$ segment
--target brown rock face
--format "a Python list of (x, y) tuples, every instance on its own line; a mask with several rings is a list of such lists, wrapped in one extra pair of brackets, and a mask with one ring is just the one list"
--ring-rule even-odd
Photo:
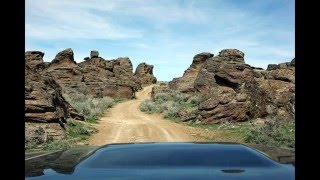
[[(287, 118), (293, 118), (294, 114), (294, 86), (295, 78), (294, 74), (295, 68), (291, 63), (284, 63), (273, 66), (269, 66), (269, 70), (265, 71), (260, 69), (254, 68), (244, 63), (242, 52), (236, 51), (239, 55), (234, 55), (231, 53), (220, 53), (223, 52), (229, 52), (224, 50), (220, 52), (218, 57), (209, 58), (201, 69), (195, 82), (195, 88), (204, 94), (212, 95), (212, 93), (217, 93), (218, 97), (212, 97), (204, 103), (200, 104), (199, 108), (202, 122), (214, 123), (224, 121), (243, 121), (251, 118), (266, 117), (277, 117), (281, 116)], [(219, 99), (225, 95), (219, 90), (222, 86), (231, 88), (236, 94), (236, 96), (226, 104), (220, 102)], [(212, 109), (208, 110), (204, 108), (209, 101), (211, 104), (217, 104), (217, 101), (219, 101), (218, 105)], [(231, 54), (230, 58), (227, 56)]]
[(38, 145), (47, 142), (48, 137), (61, 138), (66, 134), (63, 127), (64, 127), (65, 119), (69, 117), (80, 120), (84, 120), (84, 116), (80, 114), (67, 102), (66, 102), (61, 93), (61, 86), (54, 80), (50, 74), (44, 71), (47, 66), (42, 60), (44, 53), (38, 52), (26, 52), (25, 79), (25, 141), (26, 145), (30, 144), (34, 144)]
[(194, 81), (195, 81), (198, 74), (204, 63), (208, 58), (213, 57), (213, 54), (212, 54), (208, 52), (204, 52), (194, 56), (193, 61), (189, 68), (185, 71), (183, 77), (177, 78), (175, 78), (171, 81), (170, 81), (168, 85), (170, 89), (171, 89), (185, 93), (191, 93), (195, 92), (194, 85)]
[(126, 57), (108, 61), (100, 57), (97, 51), (91, 51), (91, 58), (87, 58), (84, 62), (77, 64), (74, 59), (73, 51), (69, 48), (58, 53), (53, 61), (49, 63), (43, 61), (44, 52), (35, 51), (29, 51), (25, 53), (25, 110), (26, 132), (26, 143), (33, 141), (37, 143), (45, 143), (47, 136), (60, 137), (65, 135), (64, 126), (65, 119), (70, 117), (74, 119), (84, 120), (84, 116), (78, 113), (62, 96), (62, 90), (67, 93), (70, 90), (75, 90), (80, 93), (91, 94), (96, 97), (100, 97), (109, 96), (113, 98), (132, 98), (137, 90), (141, 89), (140, 81), (133, 75), (132, 66), (130, 59)]
[(58, 53), (55, 58), (50, 64), (49, 68), (52, 69), (60, 67), (64, 67), (64, 68), (68, 67), (69, 68), (73, 67), (77, 67), (76, 63), (74, 59), (74, 54), (72, 49), (70, 48), (68, 48)]
[(43, 62), (44, 53), (39, 51), (27, 51), (25, 54), (25, 61), (29, 64), (33, 62), (37, 62), (39, 63)]
[(72, 117), (80, 120), (84, 120), (84, 117), (78, 114), (74, 108), (67, 102), (66, 102), (61, 93), (61, 88), (57, 82), (49, 75), (41, 74), (34, 72), (26, 63), (25, 73), (26, 71), (25, 78), (25, 121), (30, 122), (58, 122), (62, 121), (68, 117)]
[(233, 61), (237, 62), (244, 63), (244, 53), (242, 51), (235, 49), (225, 49), (219, 52), (219, 54), (220, 57), (226, 57), (228, 61)]
[(100, 57), (97, 58), (93, 58), (78, 64), (82, 67), (82, 73), (83, 77), (82, 81), (85, 85), (86, 91), (96, 97), (101, 97), (108, 96), (114, 98), (133, 98), (136, 90), (141, 89), (141, 85), (137, 83), (137, 79), (133, 75), (132, 70), (132, 66), (131, 62), (129, 58), (119, 58), (115, 60), (107, 61)]
[(27, 51), (25, 54), (25, 63), (31, 68), (35, 71), (39, 71), (40, 72), (45, 69), (48, 65), (48, 63), (43, 62), (44, 53), (39, 51)]
[(141, 84), (155, 84), (157, 81), (156, 77), (153, 74), (153, 70), (154, 66), (153, 65), (149, 65), (145, 63), (140, 63), (137, 67), (135, 72), (134, 75), (138, 79), (140, 80)]
[(194, 86), (196, 90), (203, 93), (207, 93), (211, 91), (211, 89), (218, 86), (222, 86), (229, 87), (237, 91), (241, 90), (241, 85), (247, 81), (252, 81), (254, 76), (252, 67), (244, 63), (243, 56), (245, 55), (241, 51), (233, 49), (229, 50), (222, 50), (218, 56), (207, 59), (202, 68), (199, 72), (197, 77), (194, 83)]
[(100, 57), (98, 51), (91, 51), (90, 58), (78, 64), (74, 61), (73, 52), (70, 48), (58, 53), (55, 59), (49, 65), (47, 70), (61, 86), (65, 90), (72, 89), (76, 90), (81, 93), (90, 94), (96, 97), (101, 97), (108, 96), (114, 98), (130, 98), (134, 97), (137, 90), (141, 89), (141, 85), (138, 79), (133, 75), (133, 71), (132, 64), (129, 58), (125, 57), (114, 60), (109, 61), (104, 59)]
[(91, 50), (90, 57), (91, 58), (98, 58), (99, 56), (99, 52), (94, 50), (92, 52)]
[(218, 123), (226, 121), (245, 121), (250, 117), (248, 116), (249, 110), (250, 102), (247, 101), (246, 95), (242, 94), (237, 94), (232, 88), (223, 86), (217, 86), (211, 93), (209, 99), (201, 103), (198, 108), (200, 111), (200, 120), (204, 123)]
[(197, 74), (202, 67), (202, 66), (207, 59), (214, 56), (212, 55), (214, 54), (212, 54), (208, 52), (205, 52), (198, 54), (193, 57), (193, 61), (189, 68), (185, 71), (183, 77), (196, 77), (197, 75)]
[[(50, 63), (43, 62), (44, 53), (37, 51), (30, 51), (25, 53), (25, 123), (25, 132), (26, 130), (25, 141), (26, 145), (31, 143), (40, 144), (45, 143), (49, 137), (60, 138), (66, 135), (64, 128), (65, 119), (70, 117), (79, 120), (84, 120), (84, 116), (78, 113), (63, 97), (61, 92), (62, 88), (47, 71)], [(59, 58), (65, 55), (61, 55), (58, 59), (57, 64), (59, 67)]]
[[(226, 121), (244, 121), (255, 118), (278, 117), (282, 117), (290, 119), (294, 118), (295, 110), (295, 58), (290, 62), (283, 63), (276, 65), (269, 65), (267, 70), (252, 67), (244, 62), (244, 53), (236, 49), (226, 49), (219, 52), (219, 56), (214, 56), (209, 53), (202, 53), (195, 56), (191, 66), (185, 72), (183, 77), (179, 78), (175, 78), (169, 83), (168, 87), (159, 87), (153, 90), (153, 96), (157, 93), (162, 91), (166, 92), (175, 91), (191, 94), (200, 93), (206, 100), (200, 103), (198, 107), (200, 113), (197, 119), (204, 123), (220, 123)], [(185, 113), (182, 113), (182, 117), (186, 117)]]

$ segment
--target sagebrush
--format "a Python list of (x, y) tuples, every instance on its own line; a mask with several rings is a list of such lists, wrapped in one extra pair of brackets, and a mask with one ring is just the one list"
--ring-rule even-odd
[(265, 124), (261, 126), (255, 126), (246, 136), (245, 141), (248, 143), (252, 143), (261, 144), (279, 147), (284, 147), (295, 148), (295, 122), (294, 120), (282, 119), (270, 119), (272, 120), (265, 121)]
[(95, 98), (91, 95), (86, 95), (81, 93), (75, 92), (71, 92), (67, 93), (63, 93), (63, 96), (78, 112), (83, 114), (86, 118), (86, 119), (90, 119), (94, 118), (95, 119), (102, 115), (105, 110), (113, 106), (118, 100), (115, 100), (109, 97), (97, 98)]
[(91, 134), (98, 132), (91, 125), (83, 123), (79, 121), (71, 119), (67, 119), (67, 127), (66, 125), (67, 136), (61, 139), (52, 139), (47, 142), (42, 149), (45, 150), (63, 150), (71, 148), (76, 146), (78, 142), (87, 141)]
[(200, 97), (196, 96), (189, 97), (188, 95), (181, 93), (159, 93), (155, 96), (154, 101), (148, 100), (144, 101), (140, 106), (140, 110), (144, 112), (151, 113), (163, 113), (165, 118), (171, 119), (174, 120), (179, 119), (179, 112), (183, 110), (191, 114), (198, 114), (198, 109), (197, 107), (202, 100)]

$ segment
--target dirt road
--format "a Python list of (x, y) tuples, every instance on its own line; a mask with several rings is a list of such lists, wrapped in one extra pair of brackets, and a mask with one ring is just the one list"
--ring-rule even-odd
[(89, 143), (91, 145), (103, 145), (111, 143), (143, 142), (179, 142), (202, 141), (207, 141), (207, 140), (199, 138), (198, 133), (203, 134), (205, 130), (191, 127), (184, 125), (175, 123), (162, 118), (162, 115), (156, 114), (148, 114), (140, 111), (139, 106), (143, 101), (150, 98), (151, 89), (155, 85), (151, 85), (136, 93), (136, 99), (123, 102), (106, 111), (105, 116), (100, 119), (94, 126), (99, 132), (95, 134), (90, 138)]

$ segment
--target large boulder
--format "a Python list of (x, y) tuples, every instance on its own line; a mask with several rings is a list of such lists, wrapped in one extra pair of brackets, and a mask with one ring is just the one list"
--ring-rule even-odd
[(205, 61), (209, 58), (215, 56), (209, 52), (201, 52), (203, 53), (196, 54), (193, 58), (192, 64), (190, 66), (184, 73), (183, 77), (196, 77), (198, 73)]
[(43, 62), (44, 53), (40, 51), (26, 51), (25, 54), (25, 60), (26, 60), (28, 64), (32, 63), (32, 61), (37, 62), (41, 62), (39, 63)]
[(99, 52), (94, 50), (92, 52), (91, 50), (90, 57), (91, 58), (98, 58), (99, 56)]
[(219, 57), (224, 57), (228, 58), (225, 60), (233, 61), (237, 62), (244, 63), (244, 53), (242, 51), (235, 49), (225, 49), (219, 52)]
[(244, 53), (238, 50), (234, 49), (225, 49), (227, 50), (222, 50), (218, 56), (212, 57), (206, 60), (206, 61), (199, 72), (195, 81), (194, 86), (197, 91), (204, 93), (208, 93), (213, 88), (219, 86), (224, 86), (229, 87), (238, 91), (245, 82), (250, 81), (254, 78), (253, 68), (245, 63), (243, 59)]
[(42, 71), (48, 66), (48, 63), (43, 61), (44, 53), (40, 51), (29, 51), (25, 52), (25, 64), (26, 64), (35, 71), (41, 72)]
[(77, 67), (76, 63), (74, 59), (74, 54), (72, 49), (70, 48), (68, 48), (60, 52), (55, 56), (54, 60), (50, 63), (50, 67), (48, 68), (52, 68), (63, 67)]
[(183, 93), (191, 93), (195, 92), (194, 85), (194, 83), (199, 72), (205, 62), (208, 58), (213, 57), (213, 54), (212, 54), (208, 52), (203, 52), (194, 56), (193, 59), (192, 63), (188, 69), (184, 72), (183, 76), (179, 78), (175, 78), (171, 81), (170, 81), (168, 85), (170, 89), (171, 89), (182, 92)]
[(213, 90), (216, 90), (210, 93), (210, 98), (203, 102), (199, 104), (198, 108), (200, 112), (199, 120), (203, 123), (219, 123), (227, 121), (246, 121), (249, 117), (249, 108), (251, 104), (247, 100), (247, 96), (244, 94), (238, 94), (231, 88), (222, 86), (218, 86)]
[(135, 71), (134, 76), (138, 78), (140, 80), (141, 84), (153, 84), (157, 82), (157, 80), (155, 76), (153, 74), (153, 70), (154, 66), (153, 65), (149, 65), (143, 62), (138, 65)]

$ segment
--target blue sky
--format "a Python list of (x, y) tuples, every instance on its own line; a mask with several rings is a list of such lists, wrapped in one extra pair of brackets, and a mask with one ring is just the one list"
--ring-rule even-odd
[(195, 53), (210, 52), (217, 56), (222, 49), (233, 48), (244, 51), (246, 63), (254, 66), (266, 68), (268, 64), (289, 61), (295, 57), (295, 39), (294, 35), (295, 25), (295, 0), (45, 0), (26, 0), (25, 32), (26, 40), (25, 51), (36, 50), (45, 52), (44, 61), (52, 61), (58, 52), (69, 47), (73, 49), (76, 62), (82, 62), (83, 58), (89, 56), (91, 50), (98, 50), (101, 57), (105, 59), (112, 59), (126, 56), (130, 58), (135, 68), (139, 63), (144, 62), (154, 65), (154, 73), (158, 80), (168, 81), (175, 77), (180, 77), (189, 66)]

